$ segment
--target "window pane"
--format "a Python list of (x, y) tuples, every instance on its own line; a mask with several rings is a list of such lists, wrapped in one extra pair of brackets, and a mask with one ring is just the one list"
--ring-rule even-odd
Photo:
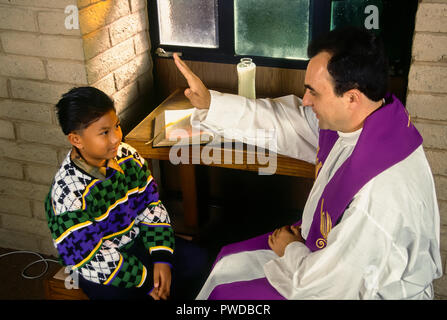
[(160, 44), (198, 47), (211, 48), (218, 48), (217, 29), (217, 5), (216, 0), (157, 0), (158, 10), (160, 37)]
[(309, 0), (234, 0), (235, 38), (235, 52), (239, 55), (247, 55), (279, 58), (296, 59), (307, 59), (307, 49), (309, 38)]
[(331, 10), (331, 30), (341, 26), (351, 25), (376, 31), (381, 28), (380, 20), (381, 20), (379, 16), (383, 9), (382, 0), (333, 0)]

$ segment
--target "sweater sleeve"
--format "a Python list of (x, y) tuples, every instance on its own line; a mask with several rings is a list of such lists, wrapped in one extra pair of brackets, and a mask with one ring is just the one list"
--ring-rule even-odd
[(145, 191), (140, 194), (140, 199), (144, 204), (145, 209), (136, 217), (136, 224), (139, 228), (141, 238), (145, 247), (149, 252), (154, 263), (168, 263), (172, 268), (172, 263), (175, 246), (174, 233), (168, 212), (159, 198), (158, 187), (148, 168), (147, 163), (135, 150), (132, 153), (136, 160), (141, 163), (140, 180), (143, 184), (139, 187)]

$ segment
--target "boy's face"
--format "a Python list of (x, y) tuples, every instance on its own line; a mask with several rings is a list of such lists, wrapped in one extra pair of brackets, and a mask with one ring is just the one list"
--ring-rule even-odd
[(76, 133), (70, 133), (68, 136), (70, 143), (80, 150), (81, 154), (86, 161), (91, 165), (99, 167), (105, 165), (107, 160), (114, 158), (117, 154), (118, 148), (122, 139), (122, 133), (119, 120), (114, 110), (111, 110), (96, 121), (91, 124), (86, 128)]

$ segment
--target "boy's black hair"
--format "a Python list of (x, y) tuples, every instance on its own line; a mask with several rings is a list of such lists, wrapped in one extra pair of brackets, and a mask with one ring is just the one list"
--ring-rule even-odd
[(308, 48), (308, 56), (311, 58), (324, 51), (328, 52), (331, 56), (327, 68), (334, 81), (334, 91), (337, 96), (341, 96), (347, 91), (353, 89), (358, 89), (371, 100), (376, 101), (383, 99), (387, 91), (388, 85), (388, 61), (382, 41), (374, 34), (366, 30), (350, 26), (333, 30), (324, 36), (313, 41)]
[(62, 97), (56, 105), (58, 120), (64, 134), (67, 135), (72, 132), (84, 129), (108, 112), (115, 109), (113, 100), (100, 90), (93, 87), (77, 87), (62, 95)]

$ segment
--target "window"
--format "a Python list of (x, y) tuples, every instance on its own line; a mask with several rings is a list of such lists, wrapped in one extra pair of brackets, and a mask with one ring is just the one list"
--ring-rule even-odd
[(370, 29), (383, 36), (391, 59), (392, 72), (399, 75), (408, 72), (411, 55), (411, 43), (418, 0), (411, 0), (404, 2), (388, 0), (210, 0), (148, 0), (150, 29), (154, 53), (158, 47), (168, 52), (182, 52), (184, 60), (193, 60), (236, 64), (243, 57), (251, 57), (258, 66), (267, 66), (304, 69), (307, 65), (307, 46), (313, 38), (334, 28), (346, 25), (354, 25)]

